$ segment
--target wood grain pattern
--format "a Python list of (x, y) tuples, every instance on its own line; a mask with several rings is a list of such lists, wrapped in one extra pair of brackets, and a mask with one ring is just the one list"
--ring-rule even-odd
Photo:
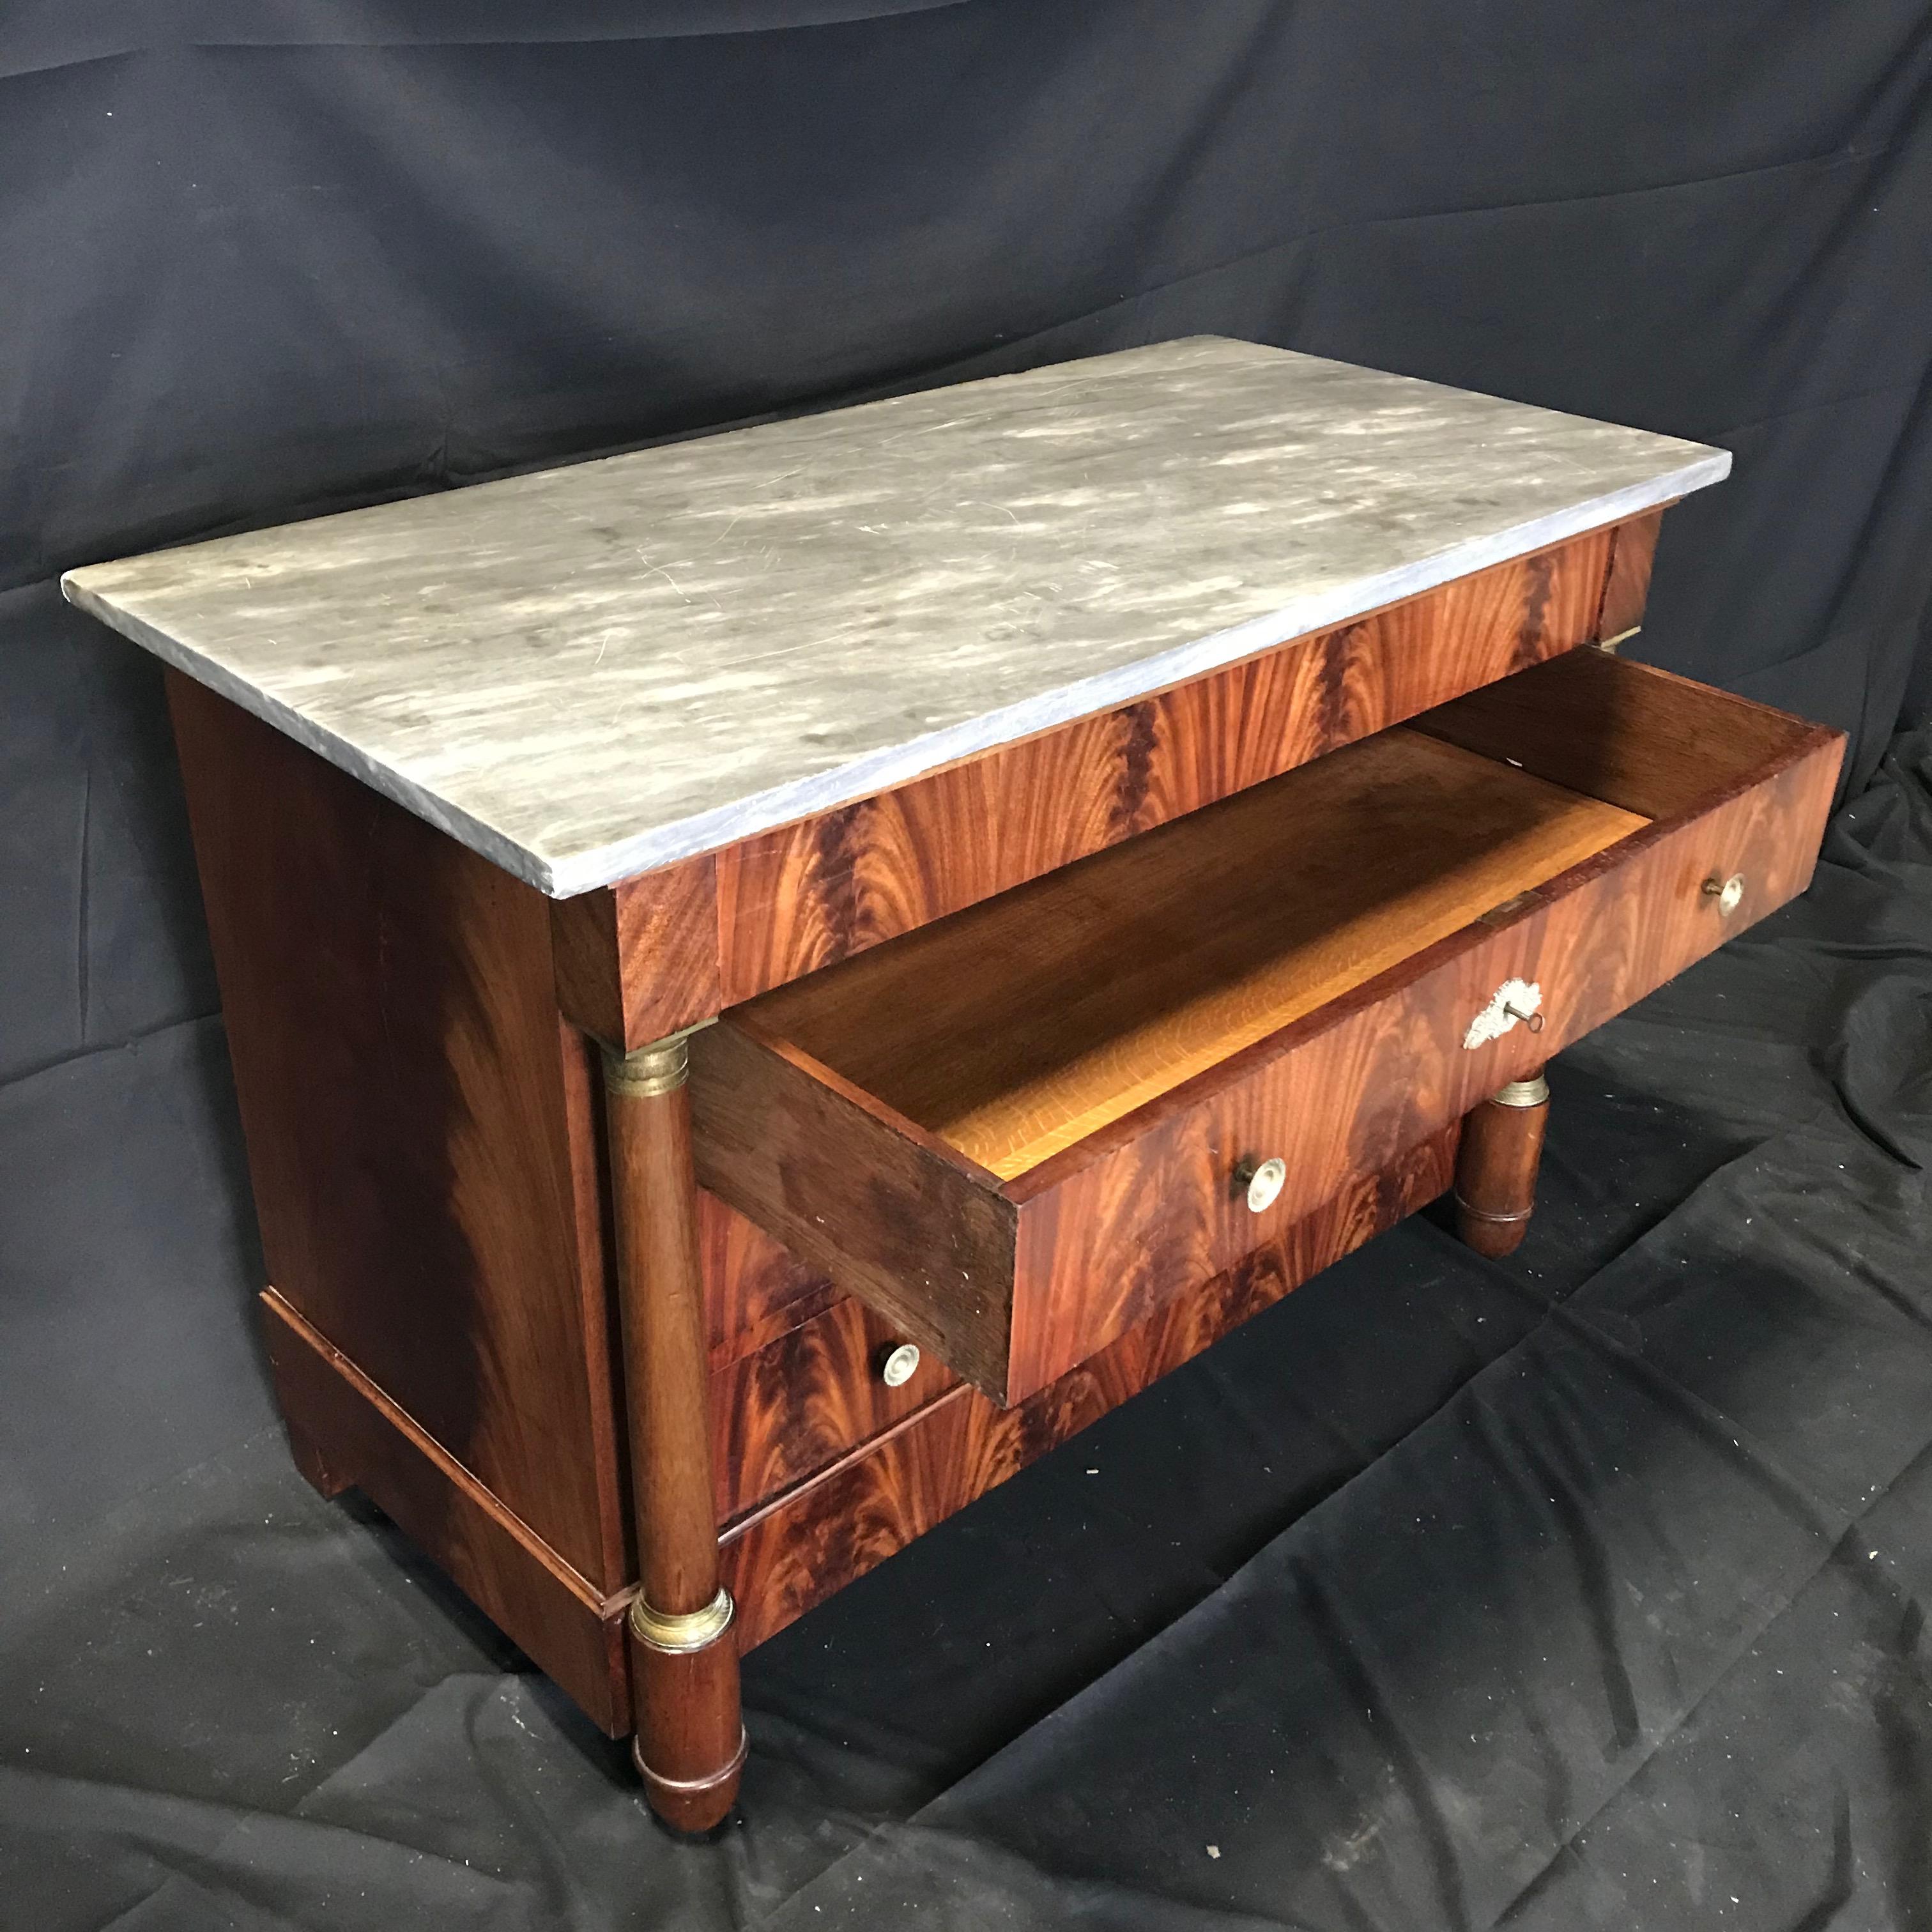
[(1599, 530), (1555, 549), (1478, 573), (1334, 631), (1288, 642), (1238, 666), (814, 819), (746, 842), (718, 856), (723, 994), (733, 1004), (1262, 782), (1472, 688), (1586, 642), (1593, 634), (1612, 535)]
[[(1843, 746), (1838, 735), (1744, 705), (1640, 666), (1592, 652), (1532, 671), (1535, 702), (1506, 686), (1459, 701), (1456, 728), (1514, 780), (1511, 760), (1554, 778), (1568, 745), (1618, 747), (1660, 708), (1676, 716), (1678, 756), (1612, 751), (1591, 766), (1652, 806), (1662, 815), (1594, 854), (1003, 1183), (769, 1026), (764, 1004), (700, 1036), (698, 1162), (704, 1183), (888, 1316), (996, 1401), (1020, 1401), (1144, 1319), (1156, 1307), (1390, 1160), (1798, 891), (1810, 876)], [(1518, 1028), (1471, 1051), (1462, 1042), (1470, 1022), (1510, 977), (1541, 986), (1546, 1031)], [(1243, 1162), (1282, 1157), (1290, 1180), (1271, 1208), (1250, 1215), (1234, 1182)], [(1738, 871), (1750, 882), (1737, 915), (1723, 920), (1702, 884)], [(1694, 721), (1708, 700), (1720, 723)]]
[(556, 982), (562, 1009), (580, 1027), (613, 1046), (634, 1048), (734, 1004), (1236, 792), (1509, 673), (1633, 626), (1642, 616), (1660, 510), (1472, 575), (1330, 631), (1289, 640), (1238, 666), (728, 848), (553, 904)]
[(608, 1045), (626, 1052), (650, 1043), (715, 1012), (724, 1003), (720, 988), (716, 890), (713, 859), (706, 854), (632, 880), (550, 904), (555, 981), (560, 1007), (574, 1024)]
[(272, 1289), (262, 1295), (265, 1337), (276, 1391), (305, 1474), (327, 1496), (352, 1486), (363, 1492), (416, 1543), (428, 1550), (468, 1596), (524, 1649), (608, 1736), (622, 1736), (631, 1729), (630, 1690), (622, 1624), (628, 1593), (602, 1593), (386, 1397)]
[(1640, 625), (1646, 604), (1654, 559), (1666, 505), (1618, 526), (1613, 542), (1600, 614), (1594, 634), (1599, 641), (1618, 640)]
[[(1250, 1216), (1228, 1184), (1241, 1159), (1278, 1154), (1288, 1162), (1289, 1183), (1264, 1216), (1296, 1216), (1502, 1085), (1624, 1008), (1802, 889), (1813, 870), (1843, 741), (1805, 726), (1793, 734), (1782, 767), (1713, 785), (1711, 808), (1652, 824), (1526, 896), (1514, 907), (1448, 938), (1009, 1186), (1022, 1214), (1012, 1342), (1011, 1384), (1022, 1390), (1051, 1379), (1099, 1339), (1122, 1332), (1185, 1282), (1229, 1264), (1252, 1238)], [(1539, 984), (1546, 1028), (1539, 1035), (1520, 1026), (1473, 1051), (1462, 1046), (1468, 1024), (1510, 977)], [(1730, 921), (1718, 916), (1702, 881), (1736, 870), (1750, 880), (1743, 905)]]
[(553, 913), (558, 998), (574, 1022), (610, 1044), (634, 1048), (773, 986), (1045, 873), (1396, 722), (1444, 698), (1581, 644), (1595, 637), (1616, 532), (1609, 527), (1462, 579), (1330, 631), (1286, 640), (1241, 664), (710, 854), (557, 904)]
[[(640, 1597), (652, 1612), (681, 1618), (708, 1608), (718, 1592), (702, 1284), (688, 1092), (681, 1047), (642, 1056), (657, 1085), (650, 1091), (631, 1082), (616, 1062), (607, 1064), (605, 1100)], [(735, 1799), (743, 1750), (734, 1640), (719, 1633), (700, 1649), (671, 1648), (644, 1640), (633, 1627), (631, 1647), (637, 1762), (653, 1809), (676, 1829), (697, 1832), (718, 1822)]]
[(703, 1609), (716, 1592), (702, 1287), (692, 1165), (688, 1091), (682, 1086), (646, 1096), (607, 1089), (606, 1109), (634, 1510), (638, 1521), (638, 1580), (647, 1602), (658, 1611), (680, 1615)]
[(1652, 819), (1670, 819), (1696, 811), (1788, 760), (1796, 750), (1833, 735), (1795, 716), (1656, 668), (1582, 651), (1433, 710), (1410, 728), (1496, 759), (1512, 760), (1525, 770)]
[[(1816, 841), (1799, 860), (1787, 826), (1758, 818), (1755, 793), (1674, 835), (1623, 847), (1504, 926), (1486, 935), (1466, 931), (1220, 1069), (1197, 1094), (1183, 1090), (1131, 1141), (1101, 1136), (1071, 1154), (1078, 1169), (1040, 1168), (1024, 1178), (1039, 1193), (1023, 1207), (1009, 1386), (1022, 1392), (1052, 1377), (1204, 1270), (1226, 1264), (1250, 1235), (1229, 1178), (1241, 1156), (1280, 1156), (1290, 1180), (1270, 1214), (1295, 1214), (1412, 1136), (1466, 1112), (1490, 1090), (1636, 1000), (1716, 944), (1724, 932), (1698, 890), (1716, 848), (1765, 880), (1753, 917), (1797, 890)], [(1540, 984), (1548, 1024), (1540, 1040), (1520, 1028), (1474, 1052), (1461, 1045), (1468, 1022), (1509, 977)]]
[[(592, 1388), (620, 1391), (621, 1342), (612, 1240), (613, 1211), (603, 1116), (601, 1054), (595, 1043), (560, 1014), (555, 1022), (559, 1038), (570, 1186), (578, 1264), (576, 1270), (585, 1356)], [(601, 1547), (614, 1553), (610, 1576), (629, 1578), (637, 1571), (634, 1523), (622, 1456), (624, 1431), (620, 1416), (613, 1415), (610, 1467), (600, 1469), (596, 1490)]]
[(1017, 1215), (992, 1176), (935, 1137), (896, 1116), (801, 1051), (747, 1023), (724, 1021), (694, 1036), (691, 1042), (694, 1148), (700, 1184), (765, 1227), (809, 1265), (825, 1271), (958, 1373), (996, 1390), (1005, 1385)]
[(886, 1354), (904, 1338), (887, 1322), (854, 1300), (845, 1298), (758, 1350), (713, 1371), (711, 1380), (712, 1463), (718, 1521), (724, 1525), (827, 1466), (956, 1386), (956, 1378), (931, 1354), (925, 1354), (909, 1380), (889, 1388), (879, 1372)]
[(1461, 1239), (1477, 1252), (1493, 1259), (1505, 1257), (1520, 1246), (1534, 1208), (1535, 1190), (1550, 1106), (1546, 1096), (1533, 1105), (1504, 1104), (1491, 1097), (1465, 1116), (1458, 1154), (1454, 1191), (1456, 1228)]
[(1012, 1178), (1641, 826), (1642, 818), (1424, 735), (1397, 728), (1159, 830), (746, 1005), (735, 1016), (790, 1042), (1004, 1179)]
[(708, 1832), (723, 1821), (735, 1802), (748, 1748), (740, 1711), (739, 1648), (728, 1634), (696, 1652), (672, 1657), (632, 1641), (632, 1664), (637, 1724), (632, 1754), (652, 1811), (675, 1832), (694, 1836)]
[(1231, 1270), (1195, 1286), (1048, 1388), (1014, 1408), (1000, 1408), (970, 1388), (944, 1396), (884, 1438), (727, 1532), (721, 1546), (724, 1575), (738, 1601), (740, 1646), (748, 1650), (952, 1514), (1280, 1298), (1316, 1272), (1444, 1191), (1450, 1184), (1457, 1130), (1454, 1123), (1377, 1173), (1357, 1174), (1337, 1198), (1266, 1241)]
[(790, 1331), (838, 1298), (825, 1274), (799, 1259), (767, 1232), (702, 1189), (698, 1197), (699, 1236), (705, 1282), (707, 1348), (713, 1372)]
[(626, 1579), (614, 1386), (608, 1361), (602, 1258), (586, 1250), (579, 1200), (583, 1112), (572, 1113), (571, 1076), (555, 1002), (548, 908), (539, 895), (201, 686), (170, 671), (168, 686), (264, 1246), (272, 1275), (285, 1300), (578, 1574), (609, 1589)]
[[(616, 895), (608, 887), (550, 904), (554, 980), (560, 1010), (574, 1025), (594, 1037), (622, 1048), (627, 1046)], [(648, 968), (640, 964), (640, 979), (647, 979)]]

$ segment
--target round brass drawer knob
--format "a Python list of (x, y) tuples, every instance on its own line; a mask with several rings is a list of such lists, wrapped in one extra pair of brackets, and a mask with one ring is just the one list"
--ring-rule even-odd
[(1746, 888), (1746, 881), (1742, 874), (1734, 874), (1721, 880), (1713, 876), (1702, 881), (1702, 890), (1703, 894), (1716, 900), (1718, 910), (1722, 916), (1729, 917), (1738, 908)]
[(886, 1387), (896, 1388), (907, 1383), (917, 1371), (922, 1355), (917, 1345), (908, 1342), (894, 1346), (884, 1359), (879, 1372)]
[(1288, 1175), (1285, 1161), (1280, 1157), (1270, 1157), (1258, 1163), (1244, 1162), (1236, 1171), (1236, 1184), (1244, 1187), (1245, 1203), (1251, 1213), (1261, 1214), (1271, 1206), (1280, 1195)]

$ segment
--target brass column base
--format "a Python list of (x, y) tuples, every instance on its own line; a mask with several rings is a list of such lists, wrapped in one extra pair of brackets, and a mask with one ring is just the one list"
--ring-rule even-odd
[(723, 1635), (733, 1620), (735, 1607), (728, 1591), (721, 1585), (714, 1598), (698, 1610), (686, 1612), (663, 1612), (650, 1607), (640, 1593), (633, 1601), (627, 1618), (631, 1632), (640, 1644), (667, 1654), (682, 1654), (704, 1650)]

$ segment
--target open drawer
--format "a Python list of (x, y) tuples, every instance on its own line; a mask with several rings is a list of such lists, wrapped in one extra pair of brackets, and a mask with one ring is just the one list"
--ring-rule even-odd
[(1648, 668), (1582, 650), (1524, 671), (1150, 832), (732, 1009), (692, 1040), (694, 1138), (700, 1180), (1004, 1404), (1032, 1394), (1185, 1288), (1217, 1273), (1648, 992), (1804, 887), (1817, 852), (1843, 751), (1840, 735)]

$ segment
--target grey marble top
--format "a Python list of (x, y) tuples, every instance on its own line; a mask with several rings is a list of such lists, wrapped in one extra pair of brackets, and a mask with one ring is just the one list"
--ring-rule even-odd
[(62, 580), (68, 598), (549, 894), (573, 895), (902, 782), (944, 764), (1106, 708), (1719, 480), (1730, 465), (1724, 451), (1322, 359), (1220, 338), (1196, 338), (910, 395), (72, 571)]

